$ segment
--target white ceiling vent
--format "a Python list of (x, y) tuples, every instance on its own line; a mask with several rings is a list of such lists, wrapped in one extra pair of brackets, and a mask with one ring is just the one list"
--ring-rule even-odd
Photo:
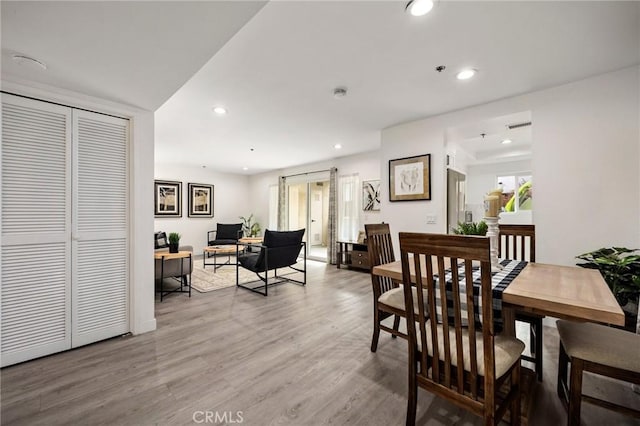
[(532, 122), (528, 121), (530, 122), (525, 122), (512, 124), (508, 124), (507, 127), (510, 130), (523, 127), (531, 126), (532, 124)]

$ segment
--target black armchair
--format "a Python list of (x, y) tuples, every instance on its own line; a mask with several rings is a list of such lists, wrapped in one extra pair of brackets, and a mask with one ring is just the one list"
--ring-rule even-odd
[(208, 231), (207, 236), (208, 246), (227, 245), (233, 245), (237, 243), (239, 239), (243, 237), (242, 223), (232, 224), (227, 224), (217, 223), (217, 230)]
[[(243, 244), (247, 246), (256, 247), (260, 249), (254, 253), (247, 250), (243, 253), (239, 252), (236, 270), (236, 286), (267, 296), (269, 286), (275, 285), (285, 282), (291, 282), (306, 286), (306, 247), (302, 239), (306, 229), (302, 229), (294, 231), (274, 231), (266, 230), (264, 236), (262, 244)], [(239, 278), (239, 267), (250, 270), (258, 276), (259, 280), (241, 284)], [(289, 276), (278, 275), (278, 269), (288, 268), (292, 270), (288, 275), (302, 273), (302, 279), (294, 279)], [(302, 251), (302, 268), (295, 266)], [(269, 277), (269, 271), (274, 271), (274, 276)]]

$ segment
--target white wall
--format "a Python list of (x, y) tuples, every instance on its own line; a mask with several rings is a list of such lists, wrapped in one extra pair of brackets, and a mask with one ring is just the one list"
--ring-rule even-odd
[[(388, 159), (431, 153), (432, 157), (432, 201), (390, 203), (386, 191), (382, 200), (383, 217), (390, 223), (394, 234), (402, 230), (445, 232), (446, 196), (444, 165), (444, 132), (447, 127), (525, 110), (532, 110), (533, 132), (533, 151), (532, 168), (535, 185), (535, 204), (533, 216), (537, 234), (537, 261), (573, 265), (578, 254), (605, 246), (618, 245), (640, 247), (640, 192), (637, 187), (640, 167), (639, 92), (639, 70), (637, 66), (556, 87), (389, 128), (382, 131), (381, 173), (386, 180)], [(426, 214), (438, 214), (437, 225), (426, 225)]]
[(130, 263), (129, 267), (130, 293), (130, 324), (132, 333), (137, 334), (155, 330), (156, 326), (154, 306), (155, 300), (153, 255), (153, 163), (148, 159), (153, 158), (154, 144), (154, 118), (152, 112), (140, 110), (108, 101), (65, 90), (34, 83), (21, 82), (19, 83), (2, 80), (2, 89), (14, 93), (49, 101), (129, 118), (131, 130), (130, 151), (130, 230), (129, 237)]
[[(447, 126), (442, 125), (441, 120), (435, 119), (429, 119), (408, 123), (383, 130), (382, 135), (381, 160), (380, 164), (382, 180), (386, 184), (381, 187), (381, 204), (382, 220), (390, 224), (396, 248), (398, 254), (397, 238), (398, 232), (410, 231), (414, 232), (447, 233), (447, 209), (446, 200), (447, 192), (445, 130)], [(430, 154), (431, 201), (389, 201), (389, 160), (419, 155)], [(435, 224), (427, 224), (427, 216), (435, 217)]]
[(574, 264), (576, 255), (605, 246), (640, 246), (640, 192), (637, 186), (639, 170), (639, 99), (638, 92), (640, 68), (635, 67), (540, 92), (532, 96), (533, 142), (533, 170), (535, 205), (534, 218), (540, 238), (536, 239), (539, 260)]
[[(195, 255), (201, 254), (203, 249), (207, 244), (207, 232), (216, 229), (216, 223), (241, 223), (240, 216), (248, 217), (252, 212), (249, 190), (249, 179), (246, 175), (218, 173), (208, 168), (161, 164), (155, 164), (155, 179), (182, 181), (182, 218), (154, 218), (154, 231), (177, 232), (181, 234), (180, 244), (193, 246)], [(213, 218), (193, 217), (188, 217), (188, 183), (214, 184)], [(265, 219), (257, 221), (262, 225), (266, 224), (268, 219), (268, 211)]]

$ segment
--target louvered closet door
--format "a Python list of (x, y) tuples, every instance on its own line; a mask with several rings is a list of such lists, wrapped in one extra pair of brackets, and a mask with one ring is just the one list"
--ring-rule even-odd
[(129, 129), (127, 120), (107, 116), (84, 111), (73, 110), (73, 161), (74, 179), (72, 251), (74, 260), (72, 270), (72, 346), (76, 347), (129, 332), (128, 241), (128, 203), (127, 160)]
[(2, 242), (1, 265), (2, 286), (1, 295), (1, 364), (4, 366), (71, 348), (70, 321), (71, 292), (70, 287), (71, 176), (70, 169), (71, 147), (71, 109), (46, 103), (2, 94)]

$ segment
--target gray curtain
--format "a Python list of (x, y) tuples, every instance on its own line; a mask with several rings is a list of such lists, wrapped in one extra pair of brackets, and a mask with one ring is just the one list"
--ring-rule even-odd
[(286, 177), (280, 175), (278, 183), (278, 204), (277, 223), (278, 231), (282, 231), (286, 230)]
[(330, 169), (329, 188), (329, 205), (328, 228), (328, 236), (327, 259), (329, 264), (337, 264), (337, 212), (337, 198), (336, 194), (337, 184), (337, 168), (334, 167)]

